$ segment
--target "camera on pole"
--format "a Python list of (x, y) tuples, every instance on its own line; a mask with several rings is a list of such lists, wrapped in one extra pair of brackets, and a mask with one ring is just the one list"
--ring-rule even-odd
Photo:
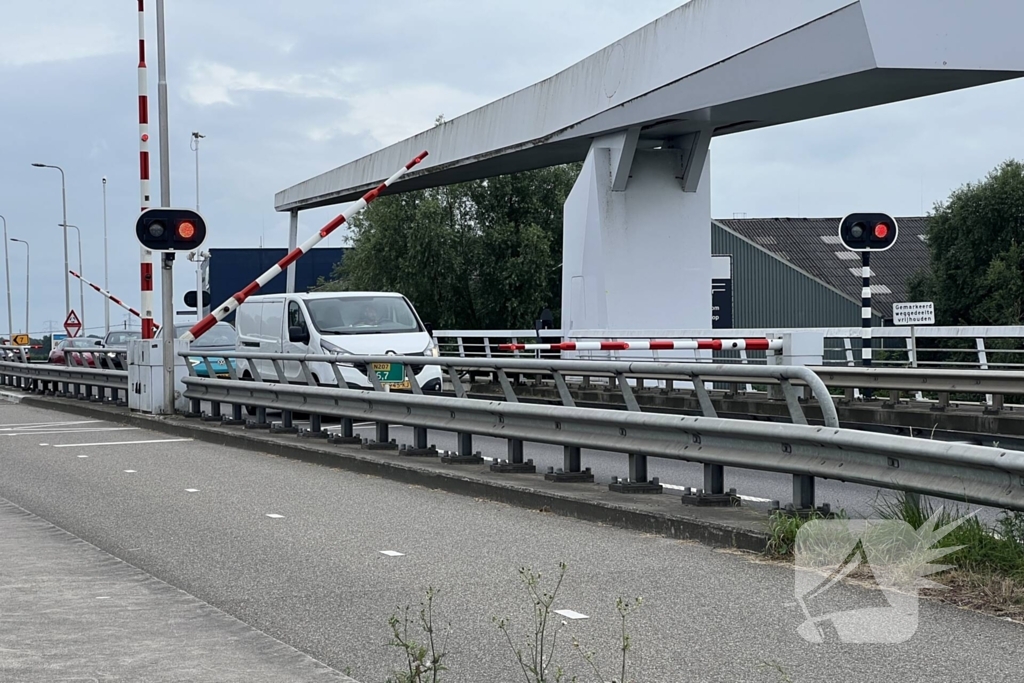
[(193, 251), (199, 248), (205, 240), (207, 232), (205, 221), (196, 211), (188, 209), (152, 208), (142, 212), (137, 220), (136, 229), (137, 238), (144, 247), (152, 251), (162, 252)]

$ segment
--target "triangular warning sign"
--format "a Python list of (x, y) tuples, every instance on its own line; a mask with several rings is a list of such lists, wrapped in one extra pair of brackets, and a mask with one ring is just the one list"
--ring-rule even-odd
[(69, 337), (73, 337), (77, 336), (82, 327), (81, 321), (74, 310), (71, 310), (68, 315), (64, 323), (64, 328)]

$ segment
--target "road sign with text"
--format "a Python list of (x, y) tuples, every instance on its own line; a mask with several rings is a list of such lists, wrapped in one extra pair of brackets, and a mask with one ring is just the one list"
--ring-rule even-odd
[(900, 326), (932, 325), (935, 324), (935, 311), (933, 302), (910, 302), (908, 303), (895, 303), (893, 306), (893, 325)]

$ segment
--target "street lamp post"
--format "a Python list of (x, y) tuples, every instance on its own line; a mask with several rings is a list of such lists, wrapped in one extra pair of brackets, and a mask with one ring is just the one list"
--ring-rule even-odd
[(30, 304), (29, 300), (30, 292), (30, 248), (29, 243), (25, 240), (11, 237), (10, 241), (14, 242), (23, 243), (26, 247), (26, 274), (25, 327), (24, 333), (31, 336), (30, 327)]
[(195, 153), (195, 165), (196, 171), (195, 175), (196, 179), (196, 211), (199, 212), (200, 181), (199, 183), (199, 140), (206, 137), (206, 136), (197, 131), (192, 132), (192, 138), (190, 141), (190, 147)]
[(9, 343), (13, 345), (13, 322), (10, 277), (10, 265), (8, 247), (7, 227), (6, 218), (0, 215), (0, 219), (3, 223), (6, 280), (6, 286), (8, 317)]
[[(103, 197), (103, 221), (104, 243), (104, 289), (109, 291), (109, 286), (108, 277), (109, 273), (108, 254), (107, 206), (106, 197), (106, 193), (107, 177), (102, 177)], [(110, 329), (110, 304), (109, 299), (104, 298), (104, 324), (105, 334), (109, 333)]]
[[(64, 255), (64, 271), (66, 312), (71, 313), (70, 283), (67, 228), (65, 227), (63, 231)], [(66, 226), (67, 222), (66, 187), (64, 170), (58, 166), (38, 163), (32, 163), (32, 167), (43, 168), (51, 168), (59, 170), (61, 174), (62, 192), (63, 220), (62, 224)]]
[[(84, 287), (83, 282), (79, 277), (80, 301), (80, 305), (79, 318), (81, 325), (83, 336), (87, 336), (86, 319), (84, 308)], [(78, 241), (78, 273), (84, 275), (83, 271), (82, 250), (81, 235), (79, 227), (75, 225), (66, 225), (63, 227), (75, 229)]]

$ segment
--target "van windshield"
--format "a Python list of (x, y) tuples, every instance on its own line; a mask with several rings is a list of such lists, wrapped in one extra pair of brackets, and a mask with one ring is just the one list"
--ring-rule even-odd
[(418, 321), (406, 300), (400, 297), (341, 297), (309, 299), (305, 302), (313, 324), (320, 333), (344, 335), (355, 334), (375, 334), (412, 333), (422, 331)]

